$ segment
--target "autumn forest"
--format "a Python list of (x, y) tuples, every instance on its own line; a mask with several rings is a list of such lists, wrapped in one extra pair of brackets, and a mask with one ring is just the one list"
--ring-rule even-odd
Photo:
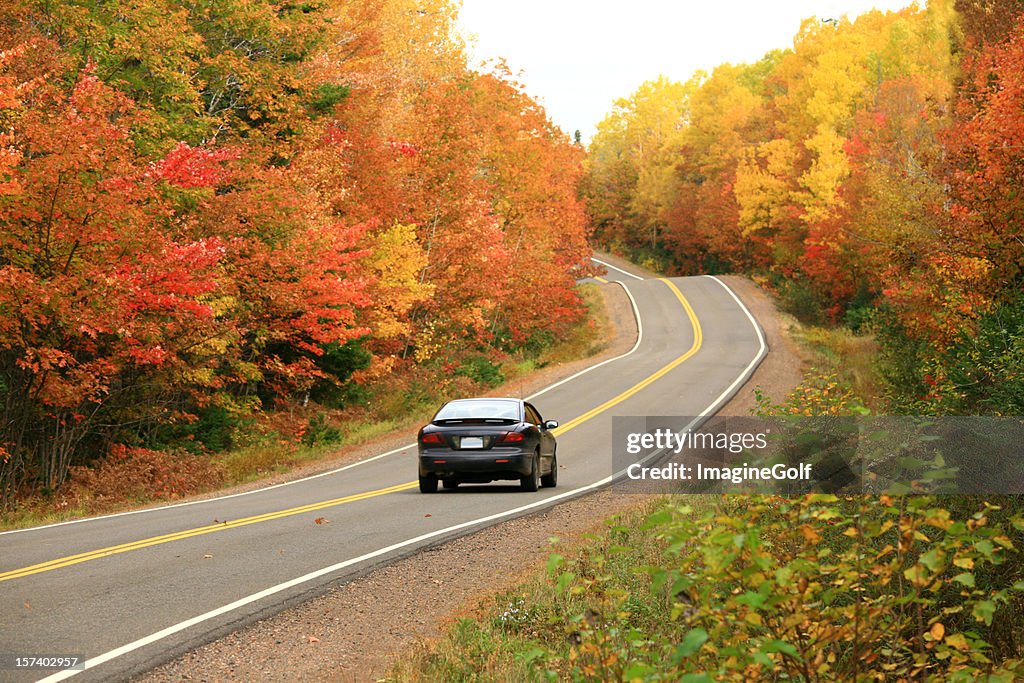
[(337, 411), (390, 402), (392, 412), (436, 399), (436, 387), (480, 387), (499, 382), (502, 361), (534, 355), (587, 328), (588, 310), (576, 281), (589, 273), (592, 244), (671, 274), (750, 273), (802, 320), (872, 332), (878, 339), (891, 411), (916, 413), (1019, 413), (1024, 407), (1024, 240), (1024, 23), (1021, 3), (937, 0), (899, 12), (804, 23), (792, 44), (753, 64), (720, 66), (683, 84), (656, 78), (616, 104), (587, 149), (554, 125), (502, 64), (472, 69), (454, 28), (455, 0), (262, 1), (258, 0), (5, 0), (0, 8), (0, 502), (58, 491), (75, 469), (104, 460), (172, 453), (184, 462), (241, 445), (240, 432), (273, 414), (313, 416), (296, 437), (332, 433), (313, 405)]
[(57, 489), (74, 466), (110, 450), (229, 446), (225, 424), (296, 402), (343, 405), (360, 383), (398, 374), (421, 381), (471, 361), (488, 371), (488, 356), (555, 338), (584, 315), (574, 278), (589, 254), (583, 205), (576, 195), (583, 155), (499, 66), (485, 73), (470, 70), (452, 28), (456, 6), (446, 0), (370, 0), (302, 3), (242, 1), (51, 2), (4, 2), (0, 22), (0, 114), (4, 139), (0, 154), (0, 402), (0, 484), (7, 499), (25, 484)]
[(755, 64), (722, 65), (685, 83), (654, 79), (615, 105), (590, 146), (585, 191), (596, 241), (676, 274), (751, 272), (778, 295), (785, 307), (806, 323), (846, 325), (878, 337), (887, 412), (917, 414), (1020, 414), (1024, 409), (1024, 119), (1024, 4), (1015, 2), (933, 0), (895, 13), (869, 12), (855, 19), (805, 20), (790, 49), (774, 51)]

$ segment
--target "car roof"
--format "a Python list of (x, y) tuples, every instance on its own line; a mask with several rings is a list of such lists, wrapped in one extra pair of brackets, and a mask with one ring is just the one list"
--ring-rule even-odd
[(522, 399), (507, 397), (472, 397), (470, 398), (453, 399), (447, 402), (448, 403), (482, 401), (505, 401), (522, 402)]

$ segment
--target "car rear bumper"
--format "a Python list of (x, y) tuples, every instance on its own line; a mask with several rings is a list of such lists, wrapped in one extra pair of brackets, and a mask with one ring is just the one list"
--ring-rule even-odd
[(531, 474), (533, 453), (509, 449), (495, 449), (473, 452), (438, 449), (419, 453), (419, 475), (424, 476), (435, 476), (441, 479), (452, 477), (465, 481), (475, 481), (484, 482), (499, 479), (516, 479)]

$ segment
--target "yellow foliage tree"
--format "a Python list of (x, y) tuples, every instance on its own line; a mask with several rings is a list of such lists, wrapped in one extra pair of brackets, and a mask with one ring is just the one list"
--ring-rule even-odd
[(418, 241), (414, 225), (397, 223), (389, 228), (378, 232), (372, 236), (364, 262), (369, 273), (375, 280), (370, 289), (372, 303), (367, 311), (369, 317), (368, 324), (375, 339), (387, 340), (408, 336), (411, 331), (408, 315), (413, 306), (430, 298), (434, 290), (434, 285), (421, 281), (420, 275), (427, 261), (427, 257)]

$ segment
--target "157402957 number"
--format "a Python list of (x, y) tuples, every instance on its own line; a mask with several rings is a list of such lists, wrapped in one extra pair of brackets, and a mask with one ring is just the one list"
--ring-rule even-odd
[(0, 653), (0, 670), (7, 670), (78, 669), (84, 669), (85, 658), (80, 655), (49, 655)]

